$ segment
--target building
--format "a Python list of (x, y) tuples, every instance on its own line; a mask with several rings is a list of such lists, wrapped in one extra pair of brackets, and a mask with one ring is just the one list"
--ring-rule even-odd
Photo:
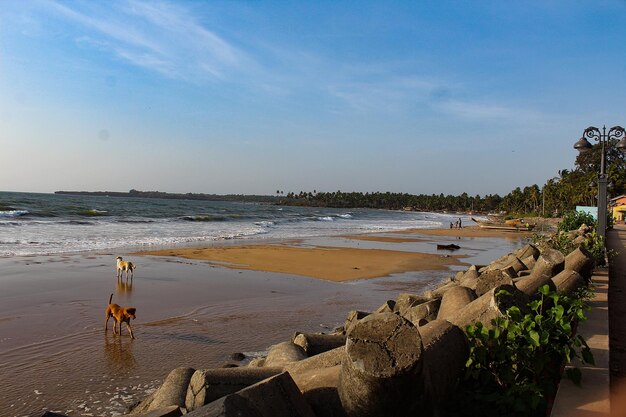
[(609, 200), (609, 208), (612, 213), (614, 221), (626, 221), (626, 195), (621, 195), (616, 197)]

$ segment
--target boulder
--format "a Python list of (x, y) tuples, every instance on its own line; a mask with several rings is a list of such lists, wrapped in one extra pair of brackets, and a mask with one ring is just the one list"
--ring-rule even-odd
[(337, 388), (342, 365), (337, 365), (333, 367), (318, 369), (314, 369), (307, 372), (296, 375), (292, 375), (298, 387), (306, 400), (313, 410), (316, 416), (333, 417), (345, 417), (345, 413), (341, 404)]
[(171, 406), (167, 407), (154, 410), (149, 412), (145, 414), (141, 414), (141, 415), (137, 417), (178, 417), (183, 415), (183, 412), (181, 408), (177, 406)]
[(342, 365), (339, 381), (338, 390), (342, 405), (347, 415), (363, 417), (378, 416), (405, 416), (415, 413), (421, 401), (423, 392), (422, 369), (423, 362), (421, 337), (416, 327), (410, 322), (399, 315), (391, 313), (380, 313), (371, 315), (359, 321), (347, 335), (346, 352), (347, 356)]

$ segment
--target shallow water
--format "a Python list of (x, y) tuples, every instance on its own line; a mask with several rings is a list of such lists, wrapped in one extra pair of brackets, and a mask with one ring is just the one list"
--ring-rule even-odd
[[(0, 393), (1, 415), (20, 416), (44, 409), (75, 415), (93, 415), (112, 416), (124, 413), (127, 407), (155, 389), (170, 370), (180, 366), (207, 368), (226, 364), (233, 352), (243, 352), (250, 357), (260, 355), (272, 344), (289, 339), (295, 331), (330, 331), (342, 323), (350, 309), (371, 310), (402, 292), (420, 292), (435, 285), (454, 271), (436, 271), (411, 272), (376, 279), (337, 283), (290, 275), (228, 269), (175, 258), (133, 257), (138, 267), (132, 282), (116, 282), (114, 254), (92, 255), (37, 256), (0, 259), (0, 383), (3, 389)], [(461, 253), (470, 263), (485, 263), (520, 246), (520, 241), (493, 239), (463, 240)], [(110, 321), (108, 333), (104, 331), (104, 312), (110, 292), (119, 305), (137, 307), (137, 318), (132, 327), (137, 338), (131, 341), (124, 328), (122, 337), (112, 334)], [(379, 243), (378, 247), (384, 249), (398, 244)], [(303, 242), (333, 244), (340, 240)], [(410, 249), (409, 243), (402, 243), (404, 251)]]

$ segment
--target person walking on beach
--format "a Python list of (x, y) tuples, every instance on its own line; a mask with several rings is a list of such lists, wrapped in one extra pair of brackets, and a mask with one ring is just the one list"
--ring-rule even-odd
[(462, 227), (462, 222), (460, 217), (458, 220), (458, 228), (461, 229)]

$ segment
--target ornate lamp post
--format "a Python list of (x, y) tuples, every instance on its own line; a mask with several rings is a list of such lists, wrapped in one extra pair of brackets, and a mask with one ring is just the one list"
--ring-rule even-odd
[(592, 146), (588, 139), (592, 139), (598, 142), (602, 145), (600, 174), (598, 176), (598, 202), (597, 225), (597, 234), (604, 239), (606, 231), (607, 201), (607, 176), (605, 172), (606, 147), (609, 143), (609, 140), (613, 140), (620, 139), (616, 146), (617, 148), (626, 153), (626, 130), (620, 126), (611, 127), (607, 133), (605, 125), (601, 130), (593, 126), (585, 129), (582, 138), (575, 143), (574, 148), (581, 152), (589, 150)]

